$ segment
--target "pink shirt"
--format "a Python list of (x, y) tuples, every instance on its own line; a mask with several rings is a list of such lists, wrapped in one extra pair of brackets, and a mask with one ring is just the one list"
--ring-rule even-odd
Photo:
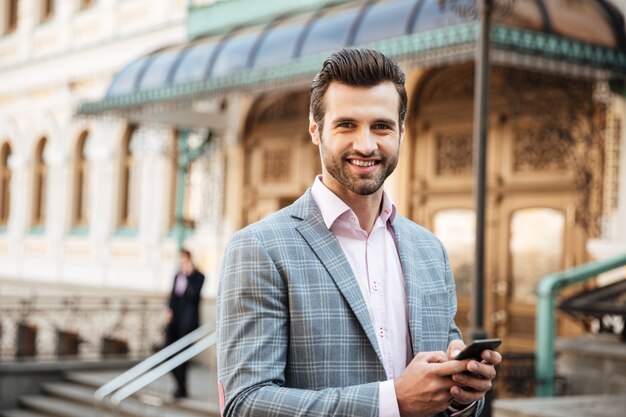
[(356, 277), (374, 327), (388, 380), (379, 384), (380, 417), (399, 416), (399, 412), (393, 380), (401, 374), (412, 358), (412, 352), (408, 326), (408, 309), (406, 301), (405, 285), (392, 225), (395, 217), (396, 209), (388, 195), (384, 192), (381, 212), (369, 236), (361, 227), (354, 212), (338, 197), (321, 182), (318, 176), (312, 187), (312, 195), (322, 214), (325, 224), (337, 239)]
[(181, 272), (179, 272), (176, 277), (175, 283), (174, 290), (175, 295), (180, 296), (182, 296), (185, 292), (188, 284), (188, 280), (186, 275)]
[[(381, 211), (369, 235), (361, 228), (356, 215), (346, 204), (322, 183), (320, 175), (315, 180), (311, 190), (314, 199), (320, 210), (326, 226), (336, 237), (354, 273), (369, 311), (369, 315), (377, 336), (378, 345), (382, 354), (383, 364), (388, 380), (380, 383), (379, 392), (379, 417), (400, 417), (393, 380), (401, 374), (412, 359), (412, 349), (408, 324), (408, 308), (406, 298), (405, 281), (395, 241), (395, 234), (392, 227), (396, 213), (396, 208), (389, 196), (384, 191)], [(474, 408), (473, 403), (462, 410), (448, 409), (453, 417), (470, 415)]]

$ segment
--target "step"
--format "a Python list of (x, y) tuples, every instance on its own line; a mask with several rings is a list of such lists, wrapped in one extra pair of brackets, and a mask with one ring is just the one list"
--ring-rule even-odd
[(21, 409), (15, 409), (11, 410), (0, 410), (0, 417), (49, 417), (48, 415), (42, 414), (34, 411)]
[[(34, 410), (41, 413), (52, 416), (67, 417), (87, 417), (95, 414), (95, 409), (93, 405), (89, 406), (47, 396), (35, 395), (31, 396), (24, 396), (20, 397), (19, 401), (22, 406), (30, 410)], [(101, 415), (104, 416), (111, 415), (107, 413)]]
[(221, 412), (218, 405), (212, 403), (207, 400), (202, 401), (194, 399), (184, 398), (170, 402), (171, 407), (181, 408), (195, 412), (203, 416), (208, 417), (221, 417)]
[(619, 395), (574, 396), (547, 398), (517, 399), (499, 399), (495, 401), (493, 405), (494, 413), (495, 417), (624, 417), (626, 408), (626, 398), (623, 394)]
[[(123, 401), (120, 406), (120, 412), (129, 415), (142, 415), (147, 408), (154, 407), (159, 407), (158, 414), (162, 416), (191, 417), (196, 417), (210, 415), (217, 415), (214, 409), (191, 404), (196, 401), (183, 402), (172, 404), (169, 403), (169, 399), (158, 395), (140, 392), (136, 397), (132, 397)], [(55, 383), (42, 383), (42, 388), (43, 392), (51, 396), (87, 406), (94, 406), (93, 388), (66, 382)]]
[(123, 373), (123, 370), (115, 370), (113, 371), (73, 371), (64, 373), (64, 378), (69, 381), (94, 388), (96, 389)]

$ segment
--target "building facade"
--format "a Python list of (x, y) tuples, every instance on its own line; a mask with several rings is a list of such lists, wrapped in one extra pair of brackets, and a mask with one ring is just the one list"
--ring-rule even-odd
[[(194, 228), (184, 240), (209, 276), (205, 295), (214, 295), (223, 247), (233, 232), (296, 200), (320, 171), (318, 154), (308, 135), (308, 89), (313, 75), (326, 55), (336, 47), (365, 45), (379, 49), (396, 58), (407, 74), (410, 109), (398, 168), (386, 185), (401, 213), (435, 232), (448, 248), (459, 290), (459, 324), (467, 329), (475, 228), (472, 131), (474, 91), (475, 14), (451, 2), (405, 0), (268, 2), (236, 0), (206, 4), (190, 3), (189, 14), (183, 1), (159, 2), (101, 0), (86, 6), (66, 1), (50, 20), (40, 23), (42, 2), (21, 0), (16, 23), (0, 40), (0, 127), (0, 276), (9, 281), (43, 282), (162, 291), (169, 286), (176, 256), (176, 196), (180, 189), (181, 142), (199, 149), (210, 133), (208, 149), (185, 171), (183, 215)], [(506, 339), (504, 349), (533, 351), (536, 286), (542, 276), (604, 256), (624, 244), (626, 203), (625, 136), (621, 127), (624, 114), (622, 89), (626, 48), (622, 10), (603, 1), (544, 0), (509, 2), (494, 15), (487, 187), (485, 322), (489, 334)], [(561, 333), (576, 334), (581, 326), (562, 318)]]
[(79, 102), (101, 98), (115, 72), (135, 58), (164, 45), (184, 41), (186, 37), (186, 1), (178, 0), (156, 2), (108, 0), (86, 1), (3, 0), (0, 4), (0, 116), (1, 182), (2, 208), (0, 218), (0, 275), (6, 295), (9, 287), (29, 287), (28, 291), (37, 293), (37, 282), (100, 288), (112, 287), (161, 292), (169, 285), (176, 261), (176, 249), (172, 238), (168, 239), (171, 192), (167, 179), (173, 176), (168, 157), (153, 148), (153, 137), (160, 134), (168, 139), (172, 132), (141, 129), (118, 120), (88, 120), (74, 118)]

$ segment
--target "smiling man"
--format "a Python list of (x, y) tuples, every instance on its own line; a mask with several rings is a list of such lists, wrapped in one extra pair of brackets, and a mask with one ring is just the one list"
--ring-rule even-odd
[(428, 231), (396, 213), (393, 202), (382, 186), (397, 165), (407, 109), (404, 75), (397, 64), (375, 50), (342, 49), (329, 57), (312, 83), (309, 130), (313, 143), (319, 147), (323, 170), (306, 193), (292, 205), (236, 234), (226, 249), (218, 293), (218, 380), (223, 416), (373, 416), (479, 416), (485, 393), (489, 390), (501, 357), (497, 352), (483, 351), (482, 361), (453, 359), (464, 345), (454, 321), (456, 310), (455, 287), (447, 255), (440, 241)]

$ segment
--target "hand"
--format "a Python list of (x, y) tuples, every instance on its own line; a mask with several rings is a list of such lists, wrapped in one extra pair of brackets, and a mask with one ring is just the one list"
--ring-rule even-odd
[(449, 361), (446, 353), (441, 352), (420, 352), (411, 362), (402, 374), (395, 380), (394, 385), (401, 417), (426, 417), (446, 410), (452, 400), (451, 391), (455, 384), (451, 376), (463, 372), (467, 366), (466, 361)]
[[(502, 357), (498, 352), (490, 350), (486, 350), (481, 353), (482, 358), (482, 362), (471, 360), (453, 361), (465, 364), (464, 372), (453, 375), (452, 379), (455, 383), (450, 392), (453, 398), (455, 405), (461, 406), (456, 408), (463, 408), (463, 406), (479, 400), (492, 388), (492, 382), (496, 375), (495, 366), (501, 363)], [(457, 344), (452, 347), (453, 341), (448, 348), (449, 355), (455, 357), (460, 351)]]

